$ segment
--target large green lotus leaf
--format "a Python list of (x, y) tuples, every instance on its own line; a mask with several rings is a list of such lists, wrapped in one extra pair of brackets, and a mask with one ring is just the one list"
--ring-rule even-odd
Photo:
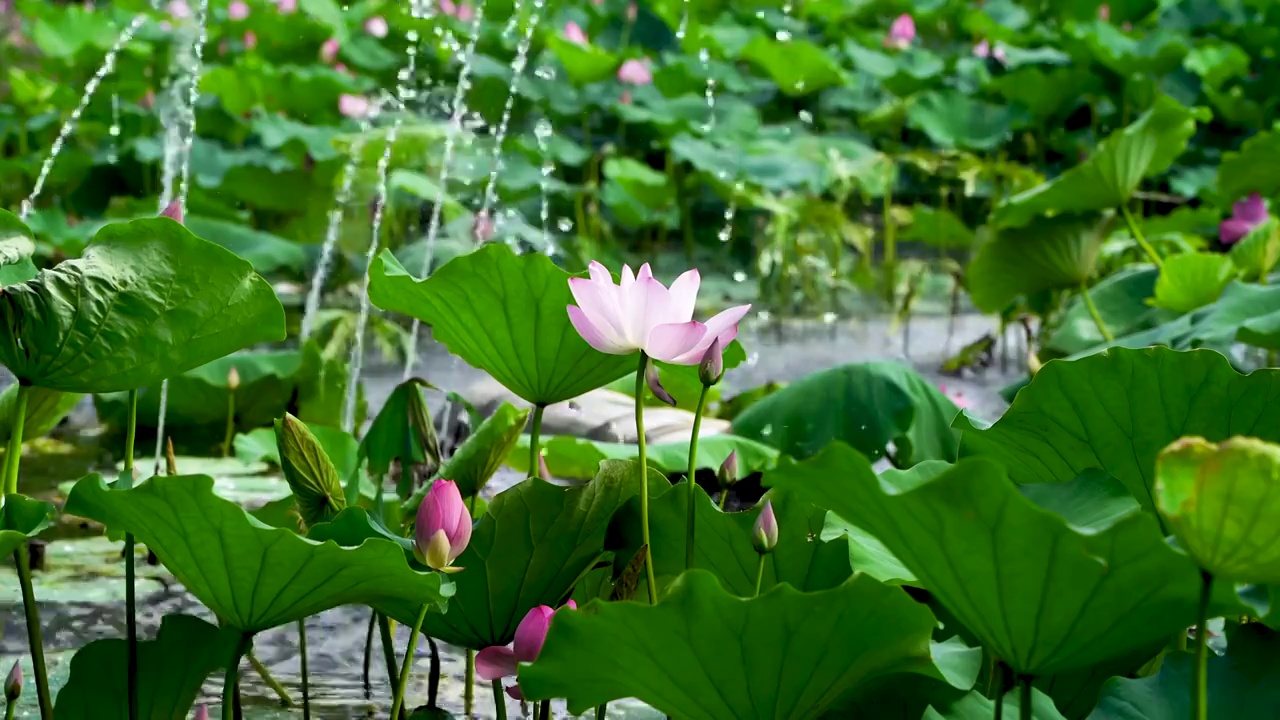
[(965, 414), (957, 417), (956, 427), (962, 430), (960, 456), (984, 456), (1004, 464), (1015, 483), (1067, 482), (1092, 469), (1101, 469), (1119, 480), (1147, 511), (1155, 511), (1152, 488), (1157, 454), (1181, 436), (1201, 436), (1215, 443), (1239, 434), (1280, 441), (1280, 371), (1262, 370), (1240, 376), (1222, 354), (1207, 350), (1182, 352), (1156, 347), (1137, 350), (1117, 348), (1072, 361), (1050, 361), (1020, 393), (1005, 414), (989, 428), (976, 428)]
[(1154, 297), (1151, 302), (1154, 306), (1180, 313), (1186, 313), (1210, 304), (1217, 300), (1222, 292), (1238, 273), (1236, 266), (1229, 256), (1217, 253), (1183, 253), (1167, 258), (1163, 263), (1154, 290)]
[(676, 188), (667, 175), (651, 168), (645, 163), (626, 157), (610, 157), (603, 162), (605, 181), (600, 197), (618, 219), (629, 227), (642, 227), (649, 224), (659, 224), (664, 215), (671, 215), (675, 210)]
[[(60, 424), (63, 419), (74, 409), (83, 396), (77, 393), (69, 393), (37, 387), (29, 387), (23, 432), (24, 441), (44, 436)], [(0, 442), (7, 442), (11, 430), (14, 404), (17, 399), (19, 384), (13, 383), (0, 393)]]
[(795, 97), (799, 97), (831, 87), (845, 84), (846, 76), (837, 59), (820, 46), (803, 39), (792, 39), (784, 42), (757, 34), (741, 51), (740, 58), (764, 70), (784, 94)]
[[(1280, 703), (1280, 685), (1274, 681), (1280, 671), (1280, 639), (1275, 632), (1257, 623), (1238, 626), (1228, 634), (1226, 656), (1209, 655), (1207, 683), (1208, 717), (1221, 720), (1272, 717)], [(1191, 716), (1190, 693), (1194, 663), (1190, 652), (1174, 652), (1165, 657), (1156, 675), (1139, 678), (1114, 677), (1104, 688), (1095, 711), (1089, 716), (1089, 720), (1183, 720)]]
[(37, 276), (37, 270), (31, 258), (35, 250), (32, 232), (19, 218), (0, 208), (0, 287), (28, 281)]
[[(163, 616), (156, 639), (138, 642), (138, 717), (154, 720), (186, 720), (206, 678), (211, 674), (224, 668), (239, 639), (239, 633), (229, 629), (223, 630), (199, 618), (187, 615), (171, 614)], [(71, 659), (70, 677), (56, 697), (55, 714), (59, 720), (124, 720), (129, 717), (127, 692), (128, 643), (122, 639), (98, 639), (82, 647)]]
[(1280, 260), (1280, 220), (1268, 217), (1266, 221), (1254, 228), (1231, 248), (1229, 255), (1232, 261), (1242, 272), (1244, 279), (1256, 282), (1265, 279)]
[(8, 330), (0, 339), (0, 360), (16, 377), (28, 384), (72, 392), (108, 392), (135, 389), (184, 372), (232, 352), (262, 342), (283, 340), (285, 336), (284, 311), (271, 286), (253, 271), (252, 266), (229, 251), (201, 239), (167, 217), (107, 225), (98, 232), (82, 258), (66, 261), (25, 283), (9, 286), (0, 297), (0, 316)]
[[(1152, 265), (1127, 265), (1089, 288), (1090, 296), (1105, 324), (1116, 338), (1155, 326), (1161, 313), (1146, 302), (1154, 293), (1155, 285), (1159, 272)], [(1051, 332), (1044, 344), (1045, 349), (1065, 355), (1080, 353), (1099, 346), (1105, 342), (1081, 296), (1077, 294), (1069, 302), (1060, 322)]]
[(619, 67), (620, 59), (609, 51), (590, 43), (584, 45), (570, 41), (557, 34), (547, 36), (546, 40), (547, 46), (561, 62), (570, 80), (577, 85), (585, 85), (611, 78)]
[(7, 558), (22, 544), (52, 524), (51, 514), (54, 508), (51, 503), (39, 501), (19, 494), (9, 494), (3, 498), (3, 502), (0, 506), (0, 558)]
[(283, 270), (301, 273), (307, 269), (308, 255), (303, 245), (239, 223), (196, 216), (188, 216), (184, 222), (197, 235), (223, 247), (250, 262), (256, 272), (264, 274)]
[(497, 242), (449, 262), (427, 280), (415, 280), (389, 253), (383, 252), (371, 266), (370, 298), (378, 307), (416, 317), (432, 326), (433, 337), (473, 366), (483, 369), (514, 393), (532, 403), (545, 405), (568, 400), (606, 384), (636, 367), (635, 357), (607, 355), (590, 348), (572, 326), (565, 308), (573, 302), (568, 283), (570, 275), (557, 267), (541, 252), (517, 257), (506, 245)]
[(374, 538), (353, 549), (339, 547), (335, 542), (317, 543), (285, 529), (270, 527), (252, 517), (236, 504), (213, 495), (213, 479), (207, 476), (157, 476), (129, 490), (110, 489), (99, 474), (80, 479), (66, 501), (66, 512), (98, 521), (111, 528), (130, 532), (146, 545), (187, 589), (213, 611), (221, 624), (244, 632), (255, 633), (344, 604), (371, 604), (396, 601), (442, 605), (454, 588), (437, 573), (421, 573), (410, 568), (400, 545)]
[(500, 467), (520, 438), (527, 421), (529, 410), (519, 410), (507, 402), (503, 404), (479, 426), (455, 452), (440, 470), (440, 477), (456, 481), (464, 498), (477, 494)]
[(1280, 126), (1256, 133), (1242, 144), (1239, 151), (1224, 153), (1218, 169), (1218, 190), (1224, 201), (1231, 202), (1241, 199), (1255, 191), (1266, 197), (1272, 197), (1280, 194)]
[(1085, 472), (1074, 480), (1060, 483), (1037, 483), (1018, 486), (1022, 493), (1038, 506), (1063, 518), (1071, 527), (1083, 532), (1103, 531), (1140, 507), (1124, 485), (1104, 471), (1093, 469)]
[(1064, 215), (1056, 217), (1038, 219), (1028, 225), (997, 230), (986, 242), (981, 244), (966, 271), (965, 280), (973, 304), (985, 312), (999, 313), (1018, 297), (1054, 289), (1077, 288), (1094, 274), (1099, 253), (1113, 220), (1110, 215), (1100, 219), (1094, 215)]
[[(610, 459), (634, 459), (638, 457), (638, 447), (633, 444), (595, 441), (567, 436), (556, 436), (547, 439), (541, 444), (543, 456), (552, 475), (561, 478), (589, 478), (594, 476), (601, 462)], [(711, 435), (700, 437), (698, 445), (697, 464), (699, 470), (717, 470), (731, 452), (737, 451), (740, 478), (773, 466), (778, 458), (778, 450), (761, 443), (733, 435)], [(647, 463), (667, 474), (683, 474), (688, 472), (688, 442), (671, 442), (647, 445)], [(529, 436), (521, 436), (515, 447), (507, 457), (506, 464), (521, 472), (529, 472)]]
[(899, 237), (904, 240), (917, 240), (933, 247), (946, 248), (968, 248), (974, 243), (975, 235), (958, 216), (944, 208), (934, 208), (927, 205), (918, 204), (913, 207), (911, 224), (901, 230)]
[(1274, 492), (1280, 484), (1280, 446), (1247, 437), (1233, 437), (1220, 444), (1209, 443), (1200, 438), (1184, 438), (1173, 443), (1160, 454), (1156, 466), (1155, 500), (1160, 513), (1180, 544), (1206, 571), (1223, 580), (1259, 584), (1280, 584), (1280, 546), (1275, 541), (1276, 528), (1280, 523), (1280, 493)]
[[(952, 702), (928, 707), (921, 720), (990, 720), (994, 715), (994, 701), (977, 691), (973, 691)], [(1032, 720), (1066, 720), (1054, 705), (1051, 698), (1033, 687), (1032, 692)], [(1019, 692), (1011, 690), (1002, 700), (1004, 717), (1023, 717), (1020, 713), (1020, 704), (1021, 698)]]
[(990, 150), (1006, 143), (1017, 118), (1015, 111), (1007, 105), (993, 105), (956, 90), (943, 91), (928, 91), (916, 97), (907, 111), (907, 121), (910, 126), (925, 133), (936, 146), (951, 149)]
[(988, 87), (1009, 100), (1028, 109), (1036, 117), (1045, 119), (1057, 116), (1077, 106), (1090, 89), (1101, 84), (1101, 79), (1086, 66), (1071, 65), (1064, 67), (1047, 67), (1025, 66), (992, 79)]
[(1201, 582), (1199, 570), (1190, 558), (1167, 545), (1152, 515), (1133, 511), (1104, 530), (1082, 533), (1070, 527), (1064, 519), (1041, 509), (1019, 493), (1000, 465), (986, 459), (965, 459), (945, 473), (894, 484), (894, 477), (876, 478), (867, 460), (845, 445), (835, 444), (825, 451), (828, 461), (844, 467), (844, 473), (792, 476), (783, 467), (765, 477), (768, 484), (789, 489), (875, 535), (915, 575), (929, 592), (992, 652), (1019, 674), (1039, 676), (1081, 669), (1173, 637), (1195, 621)]
[(1195, 131), (1197, 120), (1207, 120), (1207, 111), (1189, 109), (1163, 94), (1157, 98), (1152, 108), (1131, 124), (1107, 137), (1087, 160), (1050, 181), (1009, 198), (998, 206), (992, 216), (995, 224), (1004, 227), (1019, 227), (1044, 214), (1093, 211), (1116, 207), (1128, 200), (1144, 178), (1159, 174), (1168, 168), (1182, 151)]
[[(1210, 348), (1229, 353), (1233, 342), (1239, 342), (1271, 350), (1280, 349), (1280, 286), (1234, 281), (1227, 286), (1217, 301), (1205, 307), (1151, 328), (1120, 337), (1114, 342), (1117, 347), (1142, 348), (1152, 345), (1165, 345), (1175, 349)], [(1091, 354), (1090, 349), (1081, 354)]]
[[(805, 591), (825, 590), (843, 582), (851, 573), (849, 548), (841, 536), (829, 542), (815, 541), (823, 530), (826, 512), (792, 493), (778, 492), (771, 496), (779, 530), (778, 545), (765, 561), (762, 590), (784, 582)], [(699, 486), (695, 491), (696, 525), (694, 567), (712, 572), (728, 592), (748, 598), (754, 592), (759, 555), (754, 551), (751, 538), (759, 507), (740, 513), (722, 513)], [(685, 570), (686, 554), (688, 485), (681, 484), (650, 500), (649, 516), (651, 552), (660, 597), (670, 589)], [(634, 556), (642, 545), (640, 503), (637, 497), (617, 513), (609, 546), (621, 565)], [(644, 597), (647, 580), (642, 576), (637, 583), (637, 597)]]
[(783, 454), (802, 460), (815, 454), (832, 441), (846, 442), (871, 457), (883, 456), (890, 441), (895, 445), (894, 463), (901, 467), (927, 460), (954, 460), (958, 440), (949, 426), (959, 409), (939, 390), (904, 364), (884, 362), (846, 365), (810, 375), (749, 406), (733, 420), (733, 433), (774, 446)]
[[(940, 676), (929, 643), (935, 620), (929, 611), (901, 591), (859, 574), (833, 589), (805, 594), (784, 583), (749, 601), (724, 589), (714, 576), (700, 569), (682, 574), (666, 597), (653, 606), (636, 602), (594, 603), (577, 611), (557, 613), (537, 662), (520, 668), (518, 683), (529, 699), (568, 697), (569, 711), (579, 715), (591, 707), (620, 698), (634, 697), (669, 715), (690, 720), (816, 718), (843, 697), (865, 685), (902, 672)], [(973, 672), (947, 679), (955, 686), (973, 683)]]
[(1123, 77), (1128, 77), (1136, 74), (1161, 76), (1172, 71), (1180, 66), (1189, 49), (1187, 34), (1165, 27), (1150, 28), (1132, 37), (1114, 23), (1100, 20), (1090, 23), (1076, 26), (1076, 36), (1083, 40), (1098, 62)]

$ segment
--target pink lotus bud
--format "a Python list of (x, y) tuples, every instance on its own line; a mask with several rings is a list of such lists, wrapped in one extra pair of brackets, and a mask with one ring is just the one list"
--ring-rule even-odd
[(333, 63), (337, 56), (339, 51), (339, 41), (335, 38), (331, 38), (323, 43), (320, 50), (320, 59), (327, 63)]
[(911, 45), (916, 36), (916, 28), (913, 18), (908, 14), (902, 14), (894, 20), (883, 44), (887, 47), (905, 49)]
[(621, 82), (633, 85), (647, 85), (651, 83), (653, 78), (650, 70), (645, 61), (634, 59), (629, 59), (622, 64), (617, 73), (617, 79)]
[(440, 0), (439, 6), (441, 13), (447, 16), (456, 17), (458, 12), (456, 4), (451, 0)]
[(189, 4), (184, 0), (172, 0), (167, 7), (169, 15), (176, 19), (189, 19), (193, 16)]
[(356, 119), (364, 117), (368, 114), (371, 108), (371, 104), (369, 100), (363, 96), (347, 94), (342, 94), (339, 99), (339, 111), (343, 116)]
[(173, 199), (160, 214), (161, 217), (166, 217), (172, 219), (180, 224), (184, 224), (184, 216), (181, 199)]
[(252, 31), (247, 31), (243, 37), (243, 44), (246, 49), (251, 50), (255, 48), (257, 44), (257, 39), (256, 34)]
[(673, 407), (677, 405), (677, 402), (661, 384), (658, 369), (652, 362), (646, 363), (645, 376), (645, 380), (649, 389), (658, 400)]
[(545, 454), (541, 451), (539, 451), (538, 458), (538, 476), (545, 481), (551, 481), (552, 477), (545, 459)]
[(565, 24), (563, 35), (567, 40), (576, 44), (583, 45), (589, 44), (589, 38), (583, 29), (576, 22), (570, 21)]
[(381, 16), (374, 16), (367, 19), (364, 24), (364, 30), (370, 35), (379, 39), (384, 38), (388, 35), (389, 29), (387, 21)]
[(722, 488), (726, 489), (736, 483), (738, 479), (739, 467), (738, 455), (735, 448), (726, 458), (721, 465), (717, 473), (717, 477)]
[(464, 2), (464, 3), (459, 4), (456, 17), (460, 20), (465, 22), (469, 22), (475, 18), (475, 12), (470, 4)]
[(984, 59), (990, 57), (991, 53), (991, 48), (989, 42), (984, 39), (975, 45), (973, 49), (973, 56)]
[(1005, 48), (997, 43), (992, 52), (992, 56), (998, 63), (1005, 64), (1007, 61), (1007, 54)]
[(227, 7), (228, 19), (232, 21), (242, 21), (248, 18), (250, 13), (250, 9), (247, 3), (242, 0), (232, 0)]
[(1231, 217), (1221, 223), (1220, 228), (1220, 239), (1223, 244), (1232, 244), (1244, 238), (1256, 227), (1268, 219), (1268, 213), (1265, 201), (1259, 193), (1253, 192), (1248, 197), (1233, 204)]
[(627, 4), (626, 13), (626, 18), (629, 22), (633, 22), (636, 20), (638, 13), (638, 8), (636, 2), (631, 2)]
[(721, 340), (717, 337), (708, 348), (699, 365), (699, 378), (704, 385), (709, 387), (717, 384), (723, 376), (724, 372), (723, 350)]
[(436, 570), (455, 573), (463, 568), (452, 567), (453, 561), (461, 554), (468, 544), (472, 533), (472, 518), (454, 481), (438, 479), (432, 483), (417, 512), (415, 532), (415, 554), (420, 562)]
[(298, 0), (276, 0), (277, 8), (281, 14), (290, 14), (297, 11), (298, 7)]
[(202, 704), (195, 707), (195, 713), (192, 720), (209, 720), (209, 711), (207, 705)]
[[(486, 681), (491, 681), (516, 675), (519, 662), (534, 662), (540, 653), (548, 632), (551, 621), (555, 613), (566, 608), (576, 610), (576, 602), (570, 600), (557, 611), (545, 605), (532, 608), (522, 620), (517, 628), (512, 647), (494, 646), (482, 649), (476, 656), (475, 668), (477, 676)], [(524, 700), (517, 684), (506, 689), (507, 694), (518, 700)]]
[(4, 684), (4, 693), (6, 701), (13, 703), (17, 701), (21, 695), (23, 683), (23, 675), (21, 667), (20, 660), (15, 660)]
[(1101, 4), (1098, 9), (1098, 18), (1103, 21), (1106, 22), (1110, 20), (1111, 13), (1109, 4)]
[(770, 553), (776, 546), (778, 539), (778, 527), (776, 517), (772, 508), (771, 500), (766, 500), (753, 528), (752, 539), (753, 546), (757, 553), (762, 555)]

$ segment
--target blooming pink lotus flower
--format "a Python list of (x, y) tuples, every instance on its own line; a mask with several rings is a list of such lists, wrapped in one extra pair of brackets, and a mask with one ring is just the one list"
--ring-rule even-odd
[(1220, 241), (1225, 244), (1232, 244), (1240, 240), (1256, 227), (1266, 221), (1268, 217), (1266, 203), (1258, 192), (1254, 192), (1244, 199), (1234, 203), (1232, 207), (1232, 216), (1221, 223), (1220, 228)]
[[(493, 646), (483, 649), (476, 656), (475, 663), (476, 675), (487, 682), (516, 675), (519, 662), (534, 662), (540, 653), (546, 638), (552, 618), (557, 610), (545, 605), (541, 605), (530, 610), (518, 625), (512, 647), (502, 646)], [(506, 688), (507, 694), (516, 700), (524, 700), (518, 684)], [(564, 607), (576, 610), (577, 606), (573, 600), (569, 600)]]
[(371, 103), (366, 97), (358, 95), (342, 94), (339, 99), (339, 112), (346, 117), (356, 119), (364, 117), (368, 114), (371, 108)]
[(692, 320), (701, 277), (696, 269), (683, 273), (667, 288), (654, 278), (649, 265), (644, 263), (637, 276), (624, 264), (620, 284), (615, 285), (609, 272), (602, 264), (593, 261), (589, 267), (589, 278), (569, 278), (570, 289), (578, 306), (567, 306), (570, 320), (580, 335), (594, 348), (609, 354), (625, 355), (639, 350), (658, 360), (684, 365), (697, 365), (717, 338), (724, 347), (736, 337), (740, 321), (750, 309), (750, 305), (742, 305), (725, 310), (703, 323)]
[(967, 408), (970, 404), (968, 400), (961, 391), (952, 391), (948, 389), (947, 385), (939, 383), (938, 388), (954, 405), (961, 409)]
[(589, 44), (589, 40), (588, 36), (582, 28), (576, 22), (568, 21), (564, 28), (563, 35), (567, 40), (576, 44), (583, 45)]
[(621, 82), (633, 85), (647, 85), (652, 83), (653, 78), (652, 73), (646, 62), (634, 59), (630, 59), (622, 63), (617, 73), (617, 79)]
[(228, 6), (228, 19), (234, 21), (242, 21), (248, 18), (250, 13), (250, 9), (247, 3), (242, 0), (233, 0)]
[(916, 28), (913, 18), (908, 14), (902, 14), (894, 20), (884, 41), (885, 46), (902, 50), (908, 48), (916, 38)]
[(387, 21), (381, 16), (374, 16), (369, 18), (365, 21), (363, 26), (366, 33), (376, 38), (384, 38), (388, 35), (389, 29)]
[(455, 573), (463, 568), (452, 567), (452, 563), (468, 545), (472, 531), (472, 517), (455, 483), (449, 480), (435, 480), (418, 508), (415, 526), (415, 554), (420, 562), (436, 570)]
[(322, 60), (327, 63), (332, 63), (336, 58), (340, 49), (339, 42), (336, 38), (330, 38), (322, 44), (319, 55)]

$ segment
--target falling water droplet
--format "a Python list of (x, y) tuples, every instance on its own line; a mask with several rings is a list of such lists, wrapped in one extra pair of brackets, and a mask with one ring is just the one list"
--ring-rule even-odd
[(733, 273), (733, 279), (737, 282), (741, 283), (747, 281), (747, 275), (744, 271), (738, 270)]

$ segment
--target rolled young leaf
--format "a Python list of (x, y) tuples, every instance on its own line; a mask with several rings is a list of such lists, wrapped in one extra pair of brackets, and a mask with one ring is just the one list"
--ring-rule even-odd
[(338, 472), (314, 434), (296, 418), (286, 412), (285, 417), (274, 424), (281, 469), (296, 501), (299, 514), (305, 527), (330, 520), (346, 506), (343, 484)]

